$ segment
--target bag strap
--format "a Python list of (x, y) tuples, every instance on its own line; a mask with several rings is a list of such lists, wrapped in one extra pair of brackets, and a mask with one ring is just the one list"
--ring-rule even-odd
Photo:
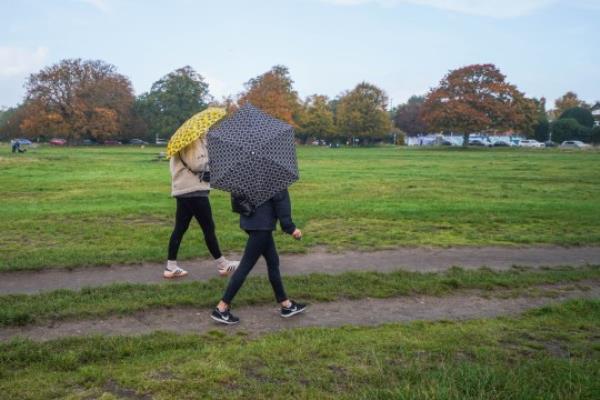
[(185, 161), (182, 156), (181, 152), (178, 152), (178, 155), (181, 161), (185, 168), (193, 174), (198, 176), (201, 178), (203, 178), (204, 174), (208, 171), (195, 171), (190, 168)]

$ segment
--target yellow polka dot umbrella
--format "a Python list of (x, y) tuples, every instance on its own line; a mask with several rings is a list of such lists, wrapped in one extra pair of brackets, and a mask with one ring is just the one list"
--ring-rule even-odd
[(168, 157), (171, 157), (190, 144), (197, 139), (205, 136), (210, 127), (226, 116), (226, 112), (224, 108), (210, 107), (205, 110), (196, 114), (183, 123), (172, 136), (167, 145), (167, 153)]

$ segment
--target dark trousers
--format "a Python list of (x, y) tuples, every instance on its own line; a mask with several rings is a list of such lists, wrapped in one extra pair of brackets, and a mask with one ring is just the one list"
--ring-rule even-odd
[(249, 236), (247, 242), (242, 258), (238, 267), (230, 279), (226, 290), (222, 298), (223, 302), (230, 304), (244, 282), (249, 273), (255, 265), (261, 255), (265, 258), (268, 270), (268, 276), (276, 298), (277, 302), (281, 302), (287, 299), (281, 278), (279, 267), (279, 259), (274, 240), (272, 235), (272, 231), (247, 231)]
[(183, 237), (189, 226), (192, 217), (195, 217), (203, 232), (206, 245), (212, 256), (216, 259), (220, 258), (222, 255), (215, 232), (215, 225), (212, 216), (212, 211), (208, 197), (192, 197), (188, 198), (176, 198), (177, 202), (176, 219), (175, 226), (169, 241), (168, 260), (176, 260), (179, 248)]

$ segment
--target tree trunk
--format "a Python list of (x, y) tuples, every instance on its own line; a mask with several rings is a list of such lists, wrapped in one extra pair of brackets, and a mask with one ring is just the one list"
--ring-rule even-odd
[(469, 139), (469, 135), (468, 133), (464, 133), (463, 136), (463, 147), (467, 147), (468, 145)]

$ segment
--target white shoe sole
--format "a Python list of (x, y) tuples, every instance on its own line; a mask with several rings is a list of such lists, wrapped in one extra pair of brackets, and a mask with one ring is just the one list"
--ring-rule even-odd
[(304, 308), (296, 311), (286, 315), (284, 315), (280, 313), (280, 316), (283, 318), (289, 318), (293, 316), (303, 312), (306, 311), (306, 307)]
[(218, 268), (218, 272), (221, 277), (227, 277), (231, 275), (236, 271), (237, 267), (233, 268), (234, 269), (229, 270), (225, 268)]
[(215, 317), (211, 314), (210, 317), (215, 321), (224, 324), (229, 325), (233, 325), (239, 323), (239, 321), (229, 322), (231, 321), (226, 321), (222, 319)]
[(171, 279), (182, 278), (188, 275), (188, 272), (186, 271), (184, 272), (179, 274), (175, 274), (171, 272), (165, 272), (163, 273), (163, 277), (166, 279)]

